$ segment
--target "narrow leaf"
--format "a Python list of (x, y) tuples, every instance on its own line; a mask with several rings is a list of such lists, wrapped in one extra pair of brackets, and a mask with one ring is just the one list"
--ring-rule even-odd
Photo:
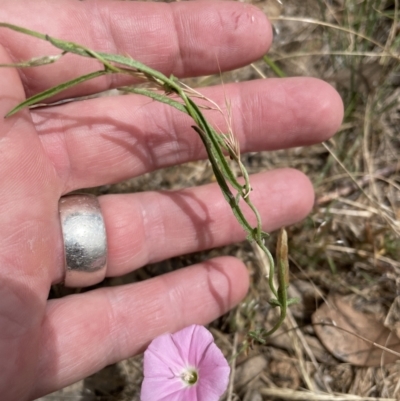
[(65, 53), (61, 53), (61, 54), (49, 56), (40, 57), (36, 57), (29, 60), (23, 61), (16, 63), (4, 64), (0, 64), (0, 67), (12, 67), (16, 68), (35, 67), (54, 63), (60, 59)]
[(281, 228), (278, 235), (277, 245), (276, 252), (276, 257), (278, 264), (278, 273), (279, 285), (283, 286), (288, 287), (289, 283), (289, 270), (288, 247), (288, 242), (287, 233), (285, 229)]
[(146, 96), (150, 98), (159, 102), (164, 103), (173, 107), (184, 113), (188, 114), (187, 108), (181, 103), (164, 95), (161, 94), (154, 91), (142, 88), (128, 87), (121, 87), (120, 90), (131, 93)]
[(43, 40), (46, 40), (46, 35), (42, 34), (38, 32), (27, 29), (22, 27), (7, 23), (3, 22), (0, 22), (0, 27), (4, 27), (21, 33), (26, 34), (31, 36), (36, 37)]
[(85, 75), (79, 77), (69, 81), (63, 83), (57, 86), (50, 88), (31, 97), (27, 99), (19, 104), (13, 109), (5, 115), (5, 118), (9, 117), (13, 115), (22, 109), (33, 105), (51, 97), (67, 89), (85, 81), (110, 73), (105, 70), (101, 70)]

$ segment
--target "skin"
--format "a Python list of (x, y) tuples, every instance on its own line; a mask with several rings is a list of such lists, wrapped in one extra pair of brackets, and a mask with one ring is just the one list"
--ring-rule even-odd
[[(25, 110), (8, 119), (0, 119), (0, 396), (8, 401), (33, 399), (86, 377), (105, 366), (143, 351), (151, 339), (166, 331), (173, 332), (192, 323), (206, 324), (234, 306), (246, 295), (249, 277), (243, 262), (231, 257), (221, 257), (146, 281), (115, 288), (104, 288), (51, 301), (47, 300), (50, 285), (64, 280), (63, 250), (57, 200), (71, 190), (115, 182), (156, 169), (205, 157), (205, 151), (189, 120), (178, 112), (139, 96), (94, 99), (43, 110)], [(127, 54), (167, 74), (183, 77), (208, 74), (238, 67), (258, 59), (267, 51), (272, 39), (271, 26), (259, 9), (237, 2), (181, 2), (169, 4), (87, 0), (0, 0), (1, 20), (86, 45), (97, 50)], [(172, 192), (150, 192), (100, 197), (109, 243), (109, 261), (107, 276), (119, 276), (153, 262), (179, 255), (242, 240), (245, 236), (215, 184)], [(343, 115), (343, 106), (338, 94), (327, 84), (311, 77), (256, 81), (203, 89), (205, 94), (223, 106), (226, 96), (232, 103), (233, 124), (243, 152), (302, 146), (327, 140), (338, 129)], [(302, 220), (312, 208), (314, 196), (310, 181), (301, 173), (290, 168), (252, 175), (253, 199), (263, 218), (265, 232)], [(68, 56), (56, 65), (20, 70), (5, 68), (0, 71), (0, 113), (1, 117), (29, 95), (96, 68), (94, 61)], [(0, 64), (57, 52), (49, 44), (0, 28)], [(68, 96), (88, 94), (127, 82), (105, 77), (70, 90)], [(223, 126), (222, 116), (210, 111), (208, 118), (217, 126)]]

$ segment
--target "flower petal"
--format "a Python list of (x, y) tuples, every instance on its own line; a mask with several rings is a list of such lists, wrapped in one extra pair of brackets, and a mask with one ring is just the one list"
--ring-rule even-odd
[(154, 339), (150, 344), (144, 354), (144, 376), (150, 378), (150, 377), (159, 378), (170, 378), (178, 376), (185, 366), (185, 360), (182, 360), (179, 348), (178, 350), (175, 343), (172, 339), (171, 334), (164, 334)]
[(211, 401), (217, 401), (227, 389), (229, 381), (230, 368), (225, 359), (226, 366), (215, 366), (211, 368), (209, 366), (201, 367), (199, 372), (198, 399), (200, 401), (204, 400)]
[(214, 341), (212, 334), (203, 326), (197, 325), (191, 325), (173, 334), (172, 336), (175, 343), (180, 350), (180, 354), (186, 357), (186, 363), (189, 365), (197, 368), (201, 362), (204, 356), (207, 349)]
[(185, 392), (186, 388), (184, 388), (179, 378), (170, 379), (160, 378), (145, 378), (142, 383), (140, 401), (189, 401), (190, 399), (185, 397)]

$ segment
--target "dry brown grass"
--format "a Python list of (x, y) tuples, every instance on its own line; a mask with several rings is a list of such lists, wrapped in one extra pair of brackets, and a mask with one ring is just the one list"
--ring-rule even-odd
[[(273, 18), (276, 31), (274, 45), (269, 57), (286, 76), (311, 75), (325, 79), (339, 90), (345, 103), (346, 116), (339, 133), (325, 144), (306, 148), (247, 155), (242, 158), (250, 172), (285, 166), (297, 167), (311, 177), (317, 192), (316, 205), (310, 217), (300, 224), (289, 228), (291, 268), (290, 294), (301, 298), (301, 303), (292, 307), (283, 328), (264, 346), (256, 345), (248, 354), (239, 356), (234, 367), (234, 379), (225, 399), (250, 401), (275, 400), (395, 400), (400, 398), (400, 365), (395, 363), (375, 367), (355, 366), (335, 358), (319, 341), (311, 321), (312, 314), (330, 294), (355, 295), (358, 309), (384, 322), (399, 291), (400, 251), (400, 110), (398, 101), (400, 93), (398, 1), (362, 0), (282, 0), (282, 5), (276, 0), (247, 0), (263, 9)], [(245, 243), (207, 252), (207, 256), (230, 253), (237, 255), (247, 264), (254, 278), (248, 297), (239, 307), (212, 324), (211, 328), (218, 344), (228, 356), (234, 354), (249, 329), (271, 324), (275, 313), (267, 304), (268, 295), (267, 286), (259, 283), (259, 273), (266, 263), (252, 244)], [(139, 400), (141, 361), (139, 356), (108, 368), (71, 388), (44, 398), (48, 400)], [(99, 193), (178, 188), (211, 181), (213, 176), (207, 162), (197, 162), (146, 175), (119, 185), (100, 188)], [(275, 72), (262, 59), (254, 65), (222, 75), (225, 82), (275, 76)], [(202, 255), (189, 255), (142, 269), (140, 279), (189, 264), (206, 256)], [(190, 81), (199, 86), (220, 82), (220, 76)], [(396, 315), (391, 314), (390, 328), (396, 329)]]

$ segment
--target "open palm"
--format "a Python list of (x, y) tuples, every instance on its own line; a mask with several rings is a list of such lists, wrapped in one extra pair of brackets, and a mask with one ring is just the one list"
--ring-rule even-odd
[[(26, 110), (0, 123), (0, 394), (5, 401), (29, 400), (72, 383), (110, 364), (140, 352), (152, 338), (166, 331), (172, 332), (193, 323), (204, 324), (223, 314), (243, 298), (247, 291), (248, 281), (245, 265), (235, 258), (221, 257), (146, 281), (115, 288), (103, 288), (50, 301), (46, 299), (51, 285), (62, 281), (64, 276), (63, 246), (58, 211), (58, 199), (69, 191), (115, 182), (156, 169), (206, 157), (203, 145), (191, 128), (190, 119), (176, 111), (138, 96), (96, 98), (46, 109)], [(188, 2), (167, 4), (107, 1), (41, 0), (0, 0), (0, 20), (19, 25), (107, 52), (127, 54), (167, 74), (183, 77), (209, 74), (238, 67), (257, 59), (267, 51), (272, 39), (271, 28), (264, 15), (256, 8), (236, 2)], [(104, 196), (99, 198), (105, 220), (109, 247), (108, 277), (122, 275), (147, 264), (182, 254), (243, 240), (244, 234), (215, 184), (170, 193), (158, 192)], [(233, 124), (243, 152), (307, 145), (324, 140), (335, 132), (342, 119), (342, 103), (337, 93), (327, 84), (311, 77), (255, 81), (203, 89), (206, 95), (222, 105), (228, 97), (232, 104)], [(306, 216), (313, 204), (313, 190), (307, 178), (298, 171), (282, 169), (251, 176), (254, 202), (262, 214), (266, 232), (295, 222)], [(17, 71), (10, 68), (0, 70), (0, 116), (4, 115), (27, 96), (97, 68), (93, 61), (68, 55), (55, 65)], [(57, 52), (49, 44), (0, 28), (0, 63), (8, 63)], [(114, 87), (122, 82), (103, 77), (69, 91), (67, 96), (81, 96)], [(223, 126), (223, 116), (210, 112), (211, 122)]]

